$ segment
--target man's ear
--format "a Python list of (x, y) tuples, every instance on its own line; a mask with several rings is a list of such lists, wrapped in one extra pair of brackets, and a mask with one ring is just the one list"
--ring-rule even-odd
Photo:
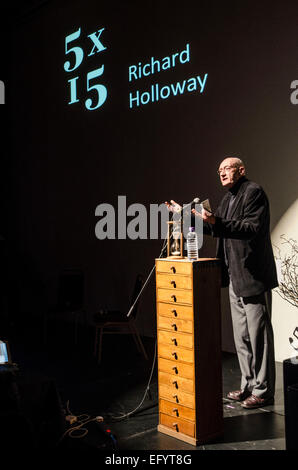
[(239, 169), (239, 173), (241, 176), (245, 175), (245, 168), (242, 166), (240, 166)]

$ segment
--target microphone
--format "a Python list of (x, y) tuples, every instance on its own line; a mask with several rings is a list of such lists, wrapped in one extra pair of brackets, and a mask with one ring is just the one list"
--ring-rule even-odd
[[(194, 203), (199, 203), (200, 199), (197, 197), (196, 197), (189, 203), (185, 205), (179, 207), (179, 205), (177, 203), (173, 204), (173, 208), (174, 206), (176, 210), (172, 212), (176, 212), (179, 213), (183, 211), (189, 207)], [(172, 200), (171, 203), (173, 202)]]
[(186, 205), (184, 205), (182, 209), (183, 215), (183, 217), (187, 217), (192, 214), (191, 213), (189, 209), (190, 207), (191, 209), (192, 204), (198, 204), (200, 200), (197, 196), (196, 198), (192, 199), (194, 200), (192, 201)]
[(183, 210), (184, 214), (188, 214), (188, 212), (184, 213), (186, 212), (184, 212), (186, 208), (187, 210), (191, 205), (195, 203), (195, 204), (199, 203), (200, 199), (197, 197), (195, 198), (189, 203), (185, 205), (183, 205), (183, 207), (181, 209), (182, 212)]
[(186, 205), (184, 207), (183, 205), (183, 210), (187, 208), (193, 204), (194, 203), (199, 203), (200, 199), (197, 197), (192, 200), (194, 201), (192, 201)]

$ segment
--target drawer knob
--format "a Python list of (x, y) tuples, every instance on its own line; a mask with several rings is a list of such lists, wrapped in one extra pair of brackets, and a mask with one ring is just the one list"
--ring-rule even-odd
[(177, 325), (176, 324), (172, 324), (171, 327), (173, 327), (174, 330), (177, 331)]
[(177, 432), (179, 431), (178, 428), (178, 424), (177, 423), (173, 423), (173, 427), (175, 428)]
[(179, 412), (177, 408), (175, 408), (171, 411), (173, 411), (173, 413), (175, 413), (177, 417), (179, 416)]
[(176, 310), (174, 309), (171, 311), (176, 318), (177, 316), (178, 315)]
[(176, 366), (171, 368), (173, 369), (171, 370), (174, 370), (175, 374), (178, 374), (178, 370)]
[(174, 388), (178, 389), (178, 385), (177, 381), (173, 381), (172, 384), (176, 387)]
[(176, 360), (177, 358), (177, 353), (175, 352), (173, 352), (172, 355)]
[(177, 346), (177, 342), (176, 338), (171, 338), (171, 341), (175, 344), (173, 345)]
[(176, 274), (176, 268), (174, 266), (170, 266), (172, 267), (170, 268), (174, 274), (175, 272)]
[(175, 303), (177, 300), (175, 295), (172, 295), (171, 297)]
[(179, 400), (177, 395), (173, 395), (173, 397), (176, 401), (178, 404)]
[(171, 285), (172, 284), (175, 289), (176, 287), (176, 282), (175, 281), (171, 281)]

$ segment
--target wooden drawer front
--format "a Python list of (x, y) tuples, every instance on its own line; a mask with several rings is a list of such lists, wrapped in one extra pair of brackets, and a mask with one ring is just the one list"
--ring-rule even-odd
[(177, 331), (170, 332), (162, 330), (158, 330), (158, 342), (160, 343), (167, 344), (180, 347), (193, 348), (193, 337), (191, 334), (181, 333), (175, 332)]
[(178, 290), (174, 289), (158, 288), (157, 291), (157, 300), (160, 301), (168, 302), (172, 304), (174, 304), (179, 303), (192, 305), (193, 303), (193, 294), (192, 290)]
[(176, 289), (192, 289), (192, 280), (191, 276), (176, 275), (172, 275), (161, 273), (157, 273), (156, 278), (156, 285), (159, 287), (171, 288)]
[(175, 346), (171, 346), (164, 344), (158, 344), (158, 355), (165, 358), (165, 359), (169, 359), (176, 362), (177, 361), (181, 361), (194, 364), (194, 355), (193, 350), (189, 349), (181, 348)]
[(164, 260), (156, 260), (156, 270), (157, 272), (161, 272), (173, 274), (184, 274), (191, 275), (192, 273), (192, 262), (188, 262), (170, 261)]
[(193, 333), (193, 322), (189, 320), (180, 320), (175, 318), (173, 319), (169, 317), (157, 316), (157, 324), (158, 328), (170, 330), (174, 332), (183, 332), (191, 334)]
[(170, 360), (159, 357), (158, 362), (158, 367), (159, 371), (163, 371), (169, 374), (173, 374), (174, 376), (183, 377), (189, 379), (193, 379), (194, 377), (194, 368), (192, 364), (180, 363)]
[(184, 378), (176, 375), (176, 374), (172, 375), (161, 371), (160, 370), (158, 375), (159, 383), (163, 384), (167, 385), (173, 389), (173, 394), (175, 390), (183, 390), (192, 393), (194, 393), (194, 384), (193, 380)]
[(189, 306), (184, 306), (180, 305), (174, 306), (169, 304), (163, 303), (157, 303), (157, 309), (158, 315), (166, 316), (174, 319), (193, 320), (193, 308)]
[(195, 410), (191, 408), (186, 407), (161, 399), (160, 400), (159, 407), (159, 411), (162, 413), (169, 415), (173, 417), (178, 417), (184, 419), (195, 421)]
[(182, 420), (184, 419), (172, 417), (161, 413), (160, 416), (160, 424), (166, 426), (175, 431), (177, 431), (177, 434), (182, 433), (192, 437), (196, 436), (195, 435), (195, 423), (190, 421)]
[(183, 405), (187, 406), (191, 408), (195, 408), (195, 395), (181, 390), (175, 390), (174, 388), (161, 383), (160, 385), (159, 383), (159, 396), (168, 400), (174, 403)]

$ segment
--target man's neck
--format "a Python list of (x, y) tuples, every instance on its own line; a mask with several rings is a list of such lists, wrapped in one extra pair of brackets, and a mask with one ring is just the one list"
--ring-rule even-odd
[(238, 191), (241, 185), (246, 179), (246, 177), (245, 176), (241, 176), (234, 184), (230, 189), (229, 187), (229, 192), (233, 194), (231, 195), (235, 195)]

